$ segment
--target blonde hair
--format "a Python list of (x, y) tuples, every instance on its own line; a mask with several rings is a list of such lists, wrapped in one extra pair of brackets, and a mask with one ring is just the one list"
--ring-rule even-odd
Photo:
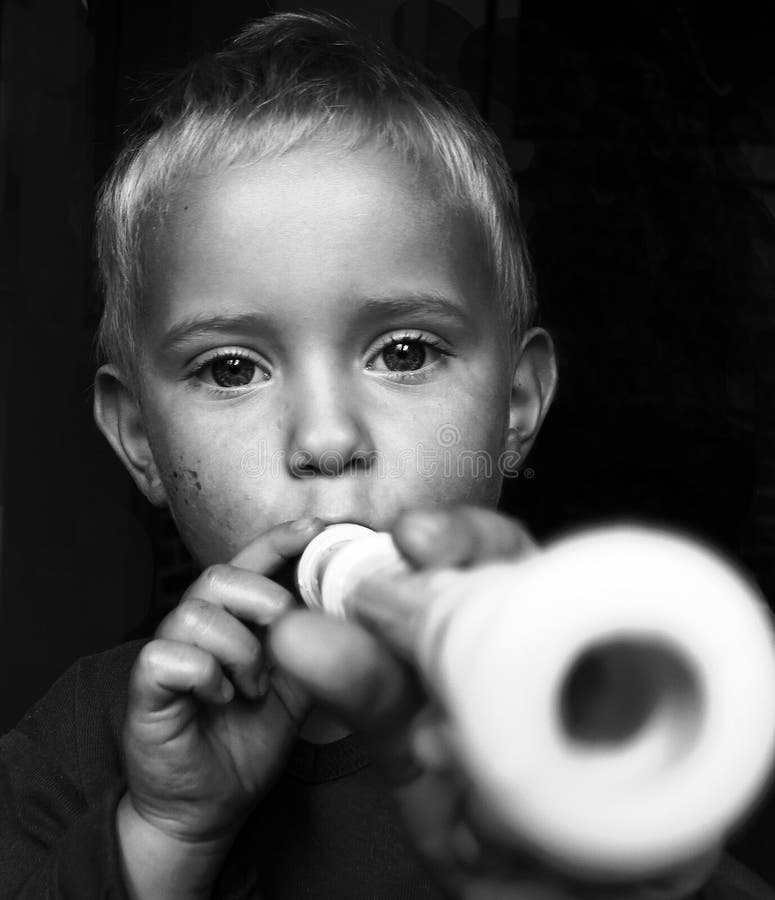
[(203, 57), (172, 77), (158, 94), (103, 183), (97, 205), (96, 246), (105, 304), (98, 335), (99, 356), (121, 368), (136, 386), (139, 382), (137, 337), (143, 288), (143, 233), (160, 218), (177, 183), (193, 174), (281, 155), (308, 140), (331, 140), (348, 149), (373, 140), (398, 151), (404, 159), (436, 177), (446, 201), (470, 212), (481, 234), (493, 280), (495, 298), (507, 317), (516, 340), (535, 315), (532, 276), (519, 216), (516, 190), (499, 142), (465, 98), (411, 61), (390, 53), (347, 23), (327, 14), (283, 13), (251, 23), (219, 53)]

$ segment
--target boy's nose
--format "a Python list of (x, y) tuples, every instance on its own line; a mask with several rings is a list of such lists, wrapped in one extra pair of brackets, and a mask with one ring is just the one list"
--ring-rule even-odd
[(325, 384), (319, 383), (315, 388), (309, 388), (297, 395), (293, 420), (289, 435), (288, 454), (288, 465), (292, 475), (303, 477), (314, 475), (334, 476), (366, 469), (371, 465), (376, 453), (364, 423), (358, 413), (352, 392), (340, 385), (327, 390)]

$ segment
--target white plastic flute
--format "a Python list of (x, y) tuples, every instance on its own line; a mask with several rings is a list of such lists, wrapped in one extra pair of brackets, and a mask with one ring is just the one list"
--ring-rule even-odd
[[(430, 575), (418, 621), (415, 650), (418, 669), (448, 717), (460, 767), (499, 824), (554, 865), (577, 876), (606, 879), (658, 876), (718, 846), (753, 806), (766, 787), (775, 752), (775, 642), (767, 607), (748, 581), (716, 554), (687, 538), (639, 527), (598, 528), (569, 538), (522, 562), (491, 564), (464, 571), (444, 570)], [(343, 616), (372, 579), (401, 578), (409, 571), (389, 537), (355, 525), (333, 525), (312, 541), (300, 560), (297, 581), (306, 604)]]

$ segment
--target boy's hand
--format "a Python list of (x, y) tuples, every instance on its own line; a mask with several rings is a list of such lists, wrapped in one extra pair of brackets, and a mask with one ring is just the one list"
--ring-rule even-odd
[[(142, 649), (131, 675), (124, 738), (128, 791), (118, 810), (118, 828), (127, 876), (136, 896), (176, 897), (207, 895), (209, 884), (246, 816), (275, 779), (310, 704), (306, 693), (282, 672), (267, 670), (264, 637), (268, 627), (293, 604), (292, 594), (266, 576), (297, 555), (324, 525), (318, 520), (303, 520), (274, 527), (247, 546), (229, 564), (210, 566), (187, 590), (178, 607), (161, 623), (154, 640)], [(164, 858), (154, 867), (148, 855)], [(187, 879), (192, 889), (182, 889)]]
[(366, 630), (353, 623), (298, 611), (288, 614), (272, 628), (271, 642), (276, 660), (324, 704), (370, 738), (374, 754), (391, 783), (402, 818), (417, 850), (452, 896), (472, 900), (668, 900), (687, 897), (705, 881), (717, 859), (714, 853), (663, 881), (636, 885), (578, 885), (551, 871), (498, 829), (448, 755), (444, 721), (429, 705), (411, 665), (414, 627), (424, 602), (422, 569), (469, 566), (505, 558), (515, 559), (537, 552), (535, 543), (519, 523), (487, 510), (463, 508), (455, 511), (408, 512), (397, 522), (393, 535), (402, 552), (419, 570), (417, 575), (358, 600), (357, 610)]

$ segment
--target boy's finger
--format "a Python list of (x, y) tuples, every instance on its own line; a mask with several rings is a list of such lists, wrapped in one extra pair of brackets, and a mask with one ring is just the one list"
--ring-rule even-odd
[(247, 698), (256, 699), (261, 695), (261, 669), (263, 656), (260, 641), (245, 625), (219, 605), (196, 598), (184, 599), (164, 620), (157, 631), (157, 638), (197, 647), (214, 657), (217, 662), (230, 673), (235, 684)]
[(159, 637), (192, 644), (212, 653), (233, 676), (236, 684), (247, 698), (257, 698), (261, 692), (262, 653), (260, 639), (247, 625), (262, 628), (268, 625), (293, 605), (294, 600), (290, 592), (267, 577), (232, 565), (217, 564), (207, 568), (187, 590), (178, 606), (163, 621), (158, 632)]
[(400, 516), (393, 529), (394, 538), (400, 550), (417, 568), (436, 567), (460, 567), (500, 559), (517, 558), (535, 553), (538, 547), (523, 525), (516, 520), (488, 509), (467, 506), (450, 509), (434, 509), (410, 510)]
[(415, 641), (429, 597), (433, 574), (420, 572), (416, 574), (399, 575), (389, 580), (377, 577), (367, 579), (360, 583), (352, 598), (349, 608), (351, 616), (379, 637), (380, 641), (388, 644), (396, 654), (411, 661), (414, 657)]
[(205, 601), (225, 609), (237, 618), (258, 626), (267, 625), (293, 605), (293, 596), (284, 588), (266, 576), (231, 565), (216, 564), (207, 568), (188, 588), (182, 598), (181, 605), (189, 600)]
[(232, 699), (234, 691), (216, 659), (210, 654), (196, 646), (165, 640), (154, 640), (143, 647), (134, 666), (130, 680), (129, 691), (130, 705), (147, 713), (156, 713), (166, 708), (183, 694), (192, 693), (204, 702), (221, 705)]
[(294, 557), (300, 555), (310, 540), (323, 530), (325, 523), (316, 517), (309, 517), (283, 523), (272, 528), (262, 534), (237, 553), (231, 560), (231, 565), (261, 574), (269, 574)]
[(320, 703), (341, 717), (351, 727), (375, 736), (399, 733), (418, 708), (419, 692), (410, 670), (371, 635), (353, 623), (307, 611), (293, 610), (277, 621), (270, 629), (269, 640), (272, 655), (278, 666), (298, 682)]

